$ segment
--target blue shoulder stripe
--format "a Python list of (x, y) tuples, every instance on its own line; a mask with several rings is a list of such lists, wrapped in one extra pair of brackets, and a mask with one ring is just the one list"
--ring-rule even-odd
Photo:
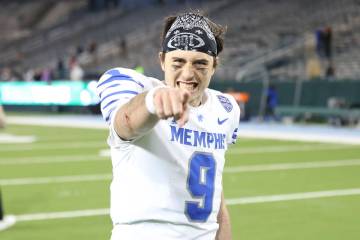
[(101, 98), (101, 102), (102, 102), (109, 97), (114, 96), (112, 95), (127, 94), (131, 94), (138, 95), (139, 93), (135, 91), (127, 90), (122, 90), (124, 91), (119, 91), (111, 93), (112, 94), (106, 95), (102, 100)]
[(115, 69), (111, 69), (105, 72), (105, 74), (108, 74), (114, 76), (114, 75), (118, 75), (121, 73), (117, 70)]
[(110, 82), (118, 80), (119, 81), (129, 81), (133, 82), (137, 84), (141, 87), (144, 88), (144, 85), (142, 83), (135, 80), (130, 77), (131, 76), (121, 74), (117, 74), (117, 75), (111, 77), (101, 83), (96, 87), (100, 88), (99, 87)]
[(104, 110), (109, 106), (118, 101), (118, 99), (114, 99), (116, 100), (113, 100), (106, 104), (102, 109)]
[(99, 93), (99, 95), (100, 99), (104, 91), (110, 88), (116, 87), (121, 85), (119, 84), (114, 84), (109, 86), (108, 87)]
[(112, 112), (117, 108), (115, 107), (111, 108), (108, 112), (108, 115), (105, 119), (105, 120), (107, 123), (110, 119), (111, 121), (111, 116)]

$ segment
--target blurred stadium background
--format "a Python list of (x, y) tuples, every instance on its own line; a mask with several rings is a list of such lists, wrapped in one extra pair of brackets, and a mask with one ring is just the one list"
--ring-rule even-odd
[(220, 66), (211, 83), (211, 87), (234, 95), (242, 109), (239, 142), (229, 150), (224, 178), (225, 192), (232, 218), (234, 239), (360, 239), (360, 0), (350, 0), (114, 0), (0, 0), (0, 103), (5, 111), (6, 128), (0, 129), (0, 219), (7, 219), (10, 225), (15, 215), (16, 224), (0, 233), (0, 240), (37, 239), (104, 239), (110, 236), (111, 224), (108, 215), (111, 166), (105, 140), (108, 133), (99, 113), (98, 100), (94, 92), (98, 77), (108, 69), (118, 66), (132, 68), (149, 76), (163, 78), (157, 58), (163, 17), (191, 9), (201, 9), (217, 22), (228, 27)]

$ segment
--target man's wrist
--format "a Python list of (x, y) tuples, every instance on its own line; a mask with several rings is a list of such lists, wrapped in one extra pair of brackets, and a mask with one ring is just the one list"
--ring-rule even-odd
[(166, 86), (157, 86), (148, 91), (148, 92), (145, 97), (145, 105), (148, 112), (152, 114), (156, 114), (156, 110), (154, 102), (154, 96), (156, 91), (161, 88), (166, 88)]

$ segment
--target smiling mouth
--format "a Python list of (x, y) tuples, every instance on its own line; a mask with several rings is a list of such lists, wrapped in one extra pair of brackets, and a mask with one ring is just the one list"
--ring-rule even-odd
[(177, 87), (182, 88), (180, 89), (185, 89), (189, 91), (193, 91), (197, 88), (199, 84), (196, 82), (183, 82), (180, 81), (176, 82)]

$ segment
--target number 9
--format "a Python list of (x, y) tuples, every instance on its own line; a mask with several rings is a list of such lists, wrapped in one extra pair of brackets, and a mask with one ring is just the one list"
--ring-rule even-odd
[(216, 161), (211, 153), (199, 152), (195, 152), (189, 161), (189, 172), (187, 182), (187, 188), (189, 192), (197, 201), (185, 201), (185, 214), (190, 221), (202, 222), (206, 222), (212, 211), (213, 205), (214, 186), (216, 166)]

